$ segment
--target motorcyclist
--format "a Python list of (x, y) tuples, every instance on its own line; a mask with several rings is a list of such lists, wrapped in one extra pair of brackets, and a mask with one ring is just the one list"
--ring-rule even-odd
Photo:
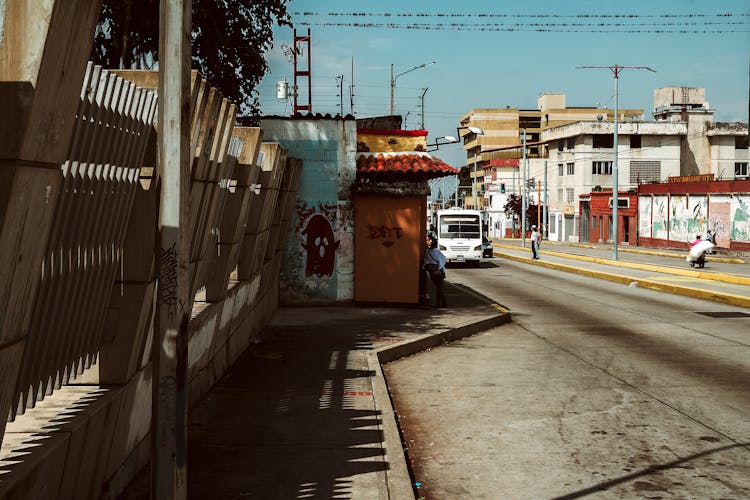
[[(705, 264), (705, 252), (703, 252), (694, 260), (689, 260), (691, 267), (695, 267), (696, 265), (701, 268), (703, 268)], [(703, 241), (701, 235), (696, 235), (695, 240), (690, 243), (691, 250), (694, 246)]]

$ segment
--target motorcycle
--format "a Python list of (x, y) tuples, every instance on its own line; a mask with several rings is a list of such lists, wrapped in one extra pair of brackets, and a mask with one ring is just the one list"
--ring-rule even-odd
[(712, 242), (704, 240), (692, 246), (686, 258), (687, 261), (691, 267), (696, 267), (703, 268), (705, 264), (705, 254), (713, 250), (715, 246)]

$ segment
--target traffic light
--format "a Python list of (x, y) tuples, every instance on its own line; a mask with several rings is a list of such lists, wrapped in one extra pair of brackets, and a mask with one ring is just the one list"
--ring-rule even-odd
[(500, 191), (501, 193), (505, 193), (506, 191), (505, 183), (501, 183), (500, 187)]

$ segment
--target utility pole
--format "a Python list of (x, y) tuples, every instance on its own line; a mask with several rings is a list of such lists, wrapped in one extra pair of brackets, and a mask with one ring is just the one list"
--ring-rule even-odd
[(159, 226), (160, 247), (158, 261), (157, 309), (154, 328), (155, 336), (152, 346), (153, 375), (151, 436), (152, 440), (151, 499), (182, 500), (187, 497), (187, 377), (190, 307), (188, 230), (189, 222), (190, 140), (190, 70), (191, 52), (190, 35), (192, 3), (185, 0), (161, 0), (159, 23), (159, 93), (158, 116), (160, 195)]
[(426, 94), (428, 90), (428, 88), (424, 88), (421, 97), (421, 122), (420, 129), (424, 131), (424, 113), (425, 115), (424, 108), (424, 99)]
[(547, 160), (544, 160), (544, 183), (545, 187), (544, 196), (544, 206), (543, 213), (544, 225), (542, 226), (542, 230), (543, 236), (547, 238), (549, 237), (548, 228), (548, 179), (547, 164)]
[(390, 114), (393, 115), (394, 113), (394, 96), (395, 92), (396, 80), (401, 76), (413, 71), (436, 63), (436, 60), (431, 62), (422, 64), (409, 69), (401, 73), (394, 75), (394, 66), (392, 63), (390, 66)]
[(619, 126), (618, 122), (619, 108), (619, 90), (618, 88), (619, 74), (622, 69), (641, 69), (656, 72), (654, 69), (644, 66), (623, 66), (616, 65), (612, 66), (589, 66), (577, 67), (577, 69), (608, 69), (614, 74), (614, 87), (615, 99), (613, 141), (613, 162), (612, 211), (612, 233), (611, 235), (613, 244), (612, 255), (613, 260), (618, 260), (619, 218), (618, 210), (619, 206), (618, 196), (619, 192), (618, 169), (618, 136)]
[(355, 87), (354, 78), (354, 59), (352, 56), (351, 67), (351, 74), (350, 97), (350, 113), (353, 117), (354, 115), (354, 91)]
[(537, 181), (537, 223), (539, 227), (537, 228), (543, 231), (540, 212), (541, 210), (541, 180)]
[(340, 113), (343, 117), (343, 80), (344, 76), (343, 74), (336, 77), (338, 89), (338, 95), (340, 99), (339, 107), (340, 111)]
[(522, 229), (522, 247), (526, 246), (525, 242), (526, 226), (526, 212), (528, 192), (528, 187), (526, 166), (527, 162), (526, 153), (526, 129), (523, 129), (522, 136), (522, 157), (523, 161), (522, 166), (523, 170), (522, 199), (522, 219), (521, 223)]

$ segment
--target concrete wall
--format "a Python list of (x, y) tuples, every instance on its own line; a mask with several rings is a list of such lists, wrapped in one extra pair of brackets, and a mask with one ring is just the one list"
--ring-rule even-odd
[(286, 249), (281, 276), (279, 298), (282, 303), (325, 303), (354, 300), (353, 197), (350, 189), (356, 178), (356, 123), (354, 119), (298, 118), (289, 119), (269, 118), (261, 121), (265, 137), (278, 142), (293, 156), (304, 163), (300, 185), (292, 215), (290, 232), (286, 236)]
[(688, 193), (639, 195), (638, 200), (638, 217), (639, 245), (685, 247), (698, 235), (703, 235), (708, 228), (716, 233), (717, 246), (725, 249), (745, 251), (750, 247), (750, 195), (743, 193), (709, 193), (705, 192)]
[(0, 192), (0, 328), (0, 437), (5, 426), (29, 333), (34, 302), (39, 292), (44, 254), (51, 233), (56, 204), (63, 185), (63, 175), (59, 166), (65, 161), (75, 126), (75, 116), (94, 27), (100, 7), (100, 1), (74, 0), (70, 2), (7, 0), (1, 3), (3, 21), (0, 33)]

